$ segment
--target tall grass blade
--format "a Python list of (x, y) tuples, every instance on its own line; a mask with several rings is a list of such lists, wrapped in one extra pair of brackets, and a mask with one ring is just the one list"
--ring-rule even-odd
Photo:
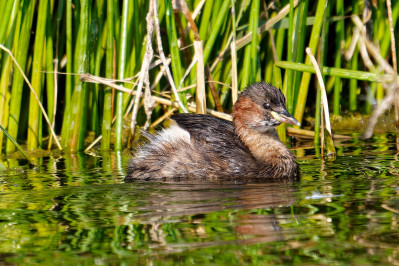
[[(51, 8), (47, 8), (46, 27), (46, 34), (45, 41), (46, 39), (45, 52), (46, 56), (45, 63), (44, 67), (47, 73), (45, 74), (46, 82), (47, 104), (47, 113), (49, 117), (52, 129), (54, 129), (55, 122), (56, 106), (58, 89), (57, 85), (58, 67), (58, 58), (56, 58), (58, 55), (57, 50), (58, 46), (57, 39), (55, 45), (56, 49), (55, 53), (55, 57), (53, 51), (54, 46), (53, 37), (53, 27), (51, 17), (52, 12)], [(48, 144), (48, 148), (50, 151), (52, 144), (52, 134), (50, 134), (50, 138)], [(63, 8), (64, 2), (60, 0), (59, 5), (61, 6), (57, 7), (62, 10)], [(58, 32), (60, 23), (56, 23), (56, 29)], [(58, 21), (58, 16), (59, 12), (57, 12), (56, 20)], [(59, 36), (60, 35), (56, 35), (58, 40)], [(52, 131), (49, 128), (48, 132)], [(43, 132), (40, 128), (40, 132)]]
[[(96, 75), (100, 75), (101, 67), (101, 61), (104, 55), (105, 45), (105, 40), (106, 29), (103, 27), (104, 23), (105, 17), (103, 13), (105, 0), (100, 1), (96, 1), (91, 17), (90, 29), (89, 46), (95, 48), (95, 50), (91, 52), (90, 69), (90, 73), (94, 73)], [(100, 90), (98, 84), (91, 85), (89, 90), (90, 94), (89, 100), (90, 104), (89, 109), (89, 116), (90, 130), (93, 131), (96, 136), (98, 136), (100, 132), (100, 111), (99, 113), (100, 105), (100, 100), (101, 95), (99, 95)]]
[[(46, 60), (43, 60), (45, 48), (45, 42), (42, 41), (45, 40), (46, 29), (47, 13), (48, 0), (39, 0), (39, 9), (37, 19), (35, 40), (34, 49), (32, 68), (32, 86), (40, 100), (42, 98), (42, 94), (44, 82), (43, 83), (44, 75), (42, 72), (44, 68), (43, 63)], [(29, 106), (29, 121), (27, 147), (28, 150), (32, 150), (36, 149), (41, 146), (41, 132), (41, 128), (39, 122), (41, 116), (39, 106), (32, 92), (31, 91)]]
[(73, 86), (75, 78), (74, 75), (72, 75), (74, 67), (73, 52), (74, 40), (73, 21), (72, 0), (67, 0), (66, 3), (66, 58), (67, 56), (66, 73), (67, 71), (65, 86), (65, 103), (64, 116), (61, 136), (63, 148), (67, 148), (68, 147), (70, 128), (71, 124), (72, 104), (71, 102), (73, 90)]
[[(298, 36), (295, 40), (294, 46), (297, 47), (296, 54), (296, 62), (303, 63), (305, 54), (303, 51), (305, 50), (306, 33), (306, 29), (307, 23), (306, 23), (308, 12), (309, 0), (305, 0), (300, 3), (298, 7), (297, 21), (298, 25), (298, 29), (296, 35)], [(294, 72), (293, 89), (293, 99), (292, 104), (293, 104), (291, 112), (293, 112), (296, 106), (296, 99), (298, 98), (299, 90), (301, 82), (301, 72)]]
[[(166, 26), (168, 37), (168, 42), (170, 51), (171, 59), (171, 66), (174, 79), (176, 88), (179, 84), (179, 81), (184, 77), (184, 71), (182, 67), (182, 63), (180, 55), (180, 51), (178, 45), (177, 31), (175, 22), (175, 18), (173, 10), (172, 1), (170, 0), (165, 0), (166, 15), (165, 13)], [(186, 107), (186, 102), (185, 93), (181, 93), (181, 97), (180, 98)]]
[(243, 75), (241, 85), (240, 87), (242, 91), (249, 84), (256, 81), (257, 61), (258, 57), (257, 48), (259, 42), (257, 33), (258, 25), (259, 11), (260, 1), (252, 1), (251, 7), (250, 18), (250, 23), (248, 29), (252, 34), (251, 44), (245, 47), (244, 63), (243, 68)]
[[(312, 30), (309, 45), (310, 50), (315, 52), (320, 36), (320, 32), (323, 24), (324, 12), (325, 8), (326, 0), (319, 0), (317, 6), (315, 21)], [(294, 115), (301, 124), (305, 108), (309, 85), (310, 81), (310, 77), (311, 77), (309, 73), (304, 73), (302, 77), (301, 85), (300, 86), (299, 93), (295, 110)], [(306, 57), (305, 65), (310, 63), (309, 57)]]
[[(122, 14), (119, 37), (119, 49), (118, 72), (118, 79), (123, 80), (125, 76), (126, 65), (127, 57), (127, 36), (128, 28), (127, 21), (128, 23), (129, 1), (127, 0), (123, 0)], [(122, 150), (122, 145), (123, 145), (122, 141), (123, 134), (122, 136), (123, 124), (123, 92), (116, 92), (116, 100), (115, 113), (116, 117), (115, 124), (115, 141), (114, 150), (118, 151)]]
[[(11, 80), (13, 69), (12, 57), (2, 51), (0, 53), (1, 57), (0, 72), (1, 70), (0, 83), (0, 106), (3, 108), (0, 108), (0, 124), (6, 129), (8, 125), (9, 111), (9, 105), (11, 94), (9, 89), (11, 86)], [(10, 21), (8, 27), (5, 27), (8, 33), (8, 36), (5, 41), (5, 46), (10, 47), (14, 44), (15, 47), (18, 42), (19, 34), (13, 34), (16, 32), (16, 28), (20, 28), (22, 19), (21, 12), (17, 13), (17, 11), (19, 8), (19, 1), (17, 0), (14, 4), (14, 8), (12, 12)], [(3, 150), (3, 133), (4, 132), (0, 131), (0, 155)], [(13, 1), (7, 1), (9, 3)]]
[[(352, 111), (356, 111), (357, 109), (357, 101), (358, 85), (358, 81), (355, 79), (351, 79), (349, 83), (349, 110)], [(358, 68), (359, 49), (356, 47), (353, 53), (350, 63), (350, 69), (353, 70), (357, 70)], [(359, 13), (359, 2), (356, 0), (352, 0), (353, 11), (355, 15)]]
[(205, 2), (205, 7), (204, 5), (203, 11), (201, 15), (201, 21), (199, 29), (199, 33), (200, 39), (204, 41), (207, 40), (207, 37), (209, 29), (209, 24), (212, 12), (214, 6), (214, 0), (210, 1), (209, 0)]
[[(113, 78), (114, 68), (113, 70), (114, 52), (114, 23), (113, 0), (107, 0), (107, 19), (106, 24), (107, 32), (106, 55), (106, 65), (105, 74), (106, 78)], [(112, 88), (105, 88), (104, 95), (103, 115), (102, 126), (102, 133), (101, 150), (110, 150), (111, 136), (112, 114)]]
[[(87, 84), (82, 83), (81, 79), (76, 79), (75, 82), (72, 98), (73, 106), (71, 114), (71, 126), (69, 130), (68, 151), (73, 153), (84, 149), (84, 139), (87, 126), (86, 120), (88, 107), (87, 101), (88, 97), (88, 91)], [(89, 28), (89, 0), (82, 0), (80, 8), (80, 20), (74, 59), (74, 72), (82, 74), (88, 72), (89, 67), (88, 40), (89, 36), (88, 32)]]
[[(24, 14), (22, 21), (21, 29), (19, 33), (19, 41), (14, 45), (17, 45), (16, 52), (16, 59), (22, 69), (25, 70), (27, 64), (29, 43), (31, 34), (30, 33), (32, 25), (33, 15), (36, 0), (29, 1), (27, 0), (23, 1), (22, 14)], [(12, 138), (16, 139), (18, 134), (19, 125), (20, 113), (22, 109), (21, 103), (22, 97), (22, 92), (24, 80), (22, 74), (17, 71), (13, 77), (10, 106), (10, 109), (8, 125), (8, 132)], [(8, 153), (15, 151), (15, 147), (13, 143), (8, 138), (7, 142), (6, 151)]]
[[(296, 48), (294, 45), (294, 38), (297, 34), (297, 32), (294, 28), (294, 9), (293, 0), (290, 0), (289, 17), (288, 41), (287, 46), (287, 61), (292, 62), (294, 61), (294, 59), (296, 52), (294, 51), (294, 47)], [(285, 93), (287, 105), (287, 108), (290, 113), (292, 113), (293, 105), (293, 71), (288, 69), (285, 73), (283, 92)]]
[[(341, 52), (344, 48), (345, 42), (345, 26), (344, 19), (340, 19), (342, 20), (337, 21), (335, 30), (337, 38), (335, 43), (336, 47), (335, 51), (335, 60), (334, 64), (336, 68), (341, 68), (342, 55)], [(342, 82), (340, 77), (336, 77), (334, 86), (333, 111), (334, 115), (340, 115), (340, 105), (342, 86)], [(336, 4), (336, 8), (337, 16), (344, 16), (344, 0), (337, 0)]]
[(229, 7), (231, 3), (230, 1), (223, 1), (223, 3), (219, 12), (218, 15), (215, 25), (212, 25), (212, 30), (209, 36), (209, 37), (205, 43), (204, 54), (204, 64), (206, 65), (210, 56), (211, 52), (214, 47), (215, 42), (220, 33), (220, 30), (224, 21), (225, 21), (226, 17), (228, 14)]
[(0, 43), (3, 44), (4, 44), (6, 39), (5, 39), (8, 28), (9, 29), (8, 25), (13, 22), (10, 19), (12, 12), (13, 7), (15, 6), (17, 7), (19, 3), (19, 1), (6, 1), (2, 2), (3, 6), (4, 4), (6, 5), (2, 7), (5, 9), (2, 9), (3, 16), (0, 22)]

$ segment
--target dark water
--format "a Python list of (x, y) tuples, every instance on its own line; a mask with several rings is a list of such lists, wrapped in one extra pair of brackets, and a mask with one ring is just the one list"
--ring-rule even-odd
[(41, 166), (33, 169), (23, 166), (23, 162), (8, 160), (11, 172), (0, 172), (0, 264), (35, 264), (94, 265), (123, 264), (127, 265), (146, 264), (157, 265), (182, 264), (221, 264), (226, 265), (249, 264), (265, 265), (272, 264), (351, 264), (355, 265), (374, 264), (399, 264), (399, 173), (395, 139), (394, 135), (382, 135), (368, 141), (352, 140), (340, 143), (337, 159), (323, 161), (314, 157), (314, 149), (296, 149), (302, 171), (302, 180), (295, 184), (191, 184), (123, 183), (124, 169), (129, 156), (118, 154), (105, 154), (56, 157), (50, 156), (41, 158), (35, 163)]

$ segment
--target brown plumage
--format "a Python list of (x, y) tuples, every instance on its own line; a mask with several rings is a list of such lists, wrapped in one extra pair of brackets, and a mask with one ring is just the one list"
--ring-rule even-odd
[(213, 180), (256, 179), (256, 181), (268, 181), (283, 182), (299, 180), (300, 170), (293, 154), (279, 139), (275, 129), (282, 122), (299, 125), (298, 121), (287, 112), (285, 105), (285, 99), (280, 90), (266, 83), (262, 82), (253, 84), (243, 91), (233, 109), (233, 123), (212, 116), (193, 114), (183, 114), (173, 115), (172, 119), (177, 123), (155, 135), (147, 134), (150, 142), (141, 147), (128, 164), (126, 180)]

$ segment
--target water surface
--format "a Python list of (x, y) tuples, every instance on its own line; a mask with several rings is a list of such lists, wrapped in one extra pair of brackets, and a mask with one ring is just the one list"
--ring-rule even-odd
[(296, 149), (302, 172), (302, 180), (296, 184), (192, 183), (123, 183), (124, 169), (129, 156), (115, 153), (69, 156), (48, 156), (37, 159), (37, 168), (30, 168), (21, 161), (9, 160), (10, 172), (0, 172), (0, 263), (61, 264), (151, 264), (155, 265), (184, 264), (222, 264), (226, 265), (251, 264), (399, 264), (399, 173), (395, 137), (389, 134), (374, 137), (371, 141), (352, 140), (340, 143), (337, 149), (338, 157), (334, 160), (320, 160), (314, 154), (314, 149)]

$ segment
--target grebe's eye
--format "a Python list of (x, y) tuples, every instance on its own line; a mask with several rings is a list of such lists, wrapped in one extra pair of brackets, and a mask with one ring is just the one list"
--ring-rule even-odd
[(269, 103), (264, 103), (263, 106), (265, 109), (270, 109), (271, 107)]

